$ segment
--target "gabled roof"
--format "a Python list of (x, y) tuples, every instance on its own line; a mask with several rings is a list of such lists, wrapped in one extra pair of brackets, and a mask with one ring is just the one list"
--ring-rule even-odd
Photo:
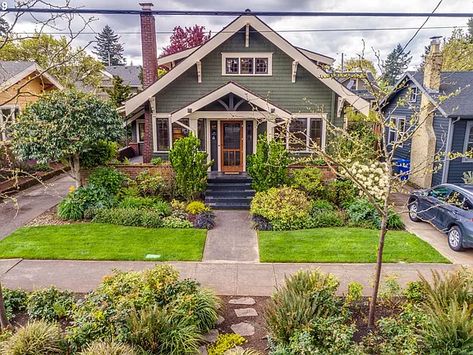
[[(253, 105), (266, 112), (274, 113), (278, 117), (288, 119), (291, 117), (291, 113), (271, 103), (267, 100), (253, 93), (237, 83), (231, 81), (226, 84), (211, 92), (199, 99), (173, 112), (170, 117), (172, 122), (174, 122), (186, 116), (189, 110), (195, 111), (231, 93), (232, 93), (244, 99)], [(259, 111), (255, 110), (255, 114)]]
[(131, 98), (125, 102), (125, 111), (127, 115), (132, 113), (149, 99), (158, 93), (209, 53), (227, 40), (243, 27), (249, 25), (271, 42), (296, 61), (318, 79), (345, 100), (356, 109), (366, 115), (369, 113), (369, 102), (361, 98), (333, 78), (307, 56), (291, 44), (257, 17), (253, 15), (241, 15), (216, 35), (204, 44), (196, 49), (177, 66), (145, 90)]
[(62, 91), (63, 86), (51, 75), (46, 72), (38, 66), (35, 62), (31, 61), (0, 61), (0, 91), (3, 91), (7, 89), (33, 73), (37, 72), (39, 76), (49, 83), (55, 86)]
[[(396, 88), (383, 100), (386, 103), (396, 94), (404, 88), (403, 84), (406, 80), (410, 81), (422, 92), (444, 117), (455, 116), (466, 116), (473, 117), (473, 71), (457, 72), (441, 72), (440, 85), (439, 93), (430, 91), (423, 85), (423, 72), (408, 71), (403, 74), (394, 87)], [(439, 100), (439, 96), (446, 97), (443, 100)]]
[(112, 76), (110, 77), (116, 76), (120, 77), (123, 81), (124, 84), (133, 87), (141, 87), (142, 83), (140, 78), (142, 67), (140, 66), (106, 66), (104, 71)]

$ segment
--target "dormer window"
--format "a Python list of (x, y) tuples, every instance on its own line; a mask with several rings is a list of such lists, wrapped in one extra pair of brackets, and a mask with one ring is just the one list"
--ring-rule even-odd
[(245, 76), (272, 75), (272, 53), (222, 53), (222, 75), (238, 75)]
[(409, 100), (410, 103), (415, 103), (417, 101), (418, 91), (419, 91), (417, 87), (412, 87), (411, 90)]

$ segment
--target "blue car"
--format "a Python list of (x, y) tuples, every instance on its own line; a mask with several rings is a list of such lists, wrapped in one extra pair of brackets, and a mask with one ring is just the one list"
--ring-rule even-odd
[(408, 201), (409, 215), (410, 219), (415, 222), (425, 221), (430, 223), (448, 236), (448, 243), (451, 249), (458, 251), (473, 247), (473, 185), (461, 184), (442, 184), (430, 189), (418, 190), (414, 191), (410, 196)]

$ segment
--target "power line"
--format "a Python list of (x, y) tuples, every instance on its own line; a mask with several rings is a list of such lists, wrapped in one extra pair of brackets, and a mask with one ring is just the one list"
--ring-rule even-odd
[[(391, 31), (414, 30), (419, 30), (419, 28), (417, 27), (388, 27), (384, 28), (338, 28), (304, 29), (291, 29), (275, 30), (276, 32), (281, 33), (293, 33), (316, 32), (357, 32), (380, 31)], [(421, 30), (444, 29), (467, 28), (469, 26), (455, 26), (434, 26), (424, 27), (420, 29)], [(115, 31), (116, 34), (123, 35), (138, 35), (141, 33), (138, 31)], [(85, 35), (94, 35), (98, 32), (91, 32), (83, 31), (74, 33), (72, 34)], [(56, 35), (63, 35), (65, 32), (48, 32), (42, 31), (41, 34)], [(172, 34), (174, 31), (156, 31), (156, 34)], [(33, 35), (37, 33), (33, 32), (22, 32), (16, 34), (29, 35)], [(219, 31), (222, 33), (236, 33), (233, 31)], [(212, 33), (212, 31), (206, 31), (203, 33)], [(260, 32), (273, 32), (271, 31), (264, 31), (257, 31)], [(245, 33), (245, 31), (236, 31), (241, 33)]]
[(289, 16), (298, 17), (433, 17), (456, 18), (466, 18), (473, 17), (473, 13), (459, 12), (435, 13), (416, 12), (418, 13), (398, 12), (334, 12), (300, 11), (292, 12), (288, 11), (229, 11), (199, 10), (154, 10), (150, 11), (117, 9), (103, 9), (81, 8), (26, 8), (21, 6), (16, 8), (7, 8), (4, 12), (21, 13), (45, 13), (68, 14), (92, 14), (115, 15), (139, 15), (143, 13), (150, 13), (154, 15), (169, 16), (231, 16), (233, 17), (242, 15), (269, 16), (285, 17)]

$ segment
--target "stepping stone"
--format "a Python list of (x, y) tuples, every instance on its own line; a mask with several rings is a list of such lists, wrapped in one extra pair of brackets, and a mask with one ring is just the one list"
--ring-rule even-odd
[(216, 323), (217, 325), (221, 325), (225, 320), (222, 316), (219, 315)]
[(242, 352), (244, 349), (240, 346), (236, 346), (230, 349), (225, 351), (223, 355), (232, 355), (238, 352)]
[(242, 305), (253, 305), (256, 303), (254, 299), (250, 297), (243, 297), (241, 298), (233, 299), (229, 300), (229, 304)]
[(206, 342), (210, 343), (214, 343), (216, 341), (219, 334), (219, 332), (217, 329), (213, 329), (208, 332), (208, 333), (203, 336), (203, 340)]
[(240, 322), (242, 323), (235, 324), (231, 326), (231, 328), (233, 332), (242, 336), (251, 336), (255, 334), (255, 330), (254, 326), (249, 323), (245, 322)]
[(257, 311), (253, 308), (243, 308), (239, 309), (236, 309), (234, 310), (238, 318), (239, 317), (254, 317), (258, 316), (258, 315)]
[(208, 355), (207, 349), (205, 345), (201, 346), (199, 348), (198, 354), (203, 355)]

